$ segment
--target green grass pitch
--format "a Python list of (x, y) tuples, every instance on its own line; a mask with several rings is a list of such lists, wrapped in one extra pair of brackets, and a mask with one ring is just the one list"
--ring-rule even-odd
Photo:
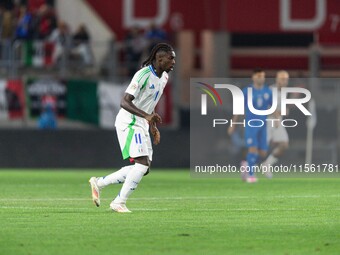
[(280, 254), (284, 255), (303, 254), (340, 254), (340, 178), (318, 179), (276, 179), (268, 180), (261, 178), (257, 184), (246, 184), (237, 179), (192, 179), (188, 170), (153, 171), (143, 179), (135, 193), (131, 197), (127, 205), (134, 212), (130, 214), (117, 214), (109, 210), (109, 203), (120, 189), (119, 185), (112, 185), (103, 190), (101, 207), (97, 208), (92, 204), (88, 182), (90, 176), (106, 175), (108, 171), (81, 170), (57, 171), (35, 171), (1, 170), (0, 177), (0, 255), (77, 254), (130, 254), (262, 254)]

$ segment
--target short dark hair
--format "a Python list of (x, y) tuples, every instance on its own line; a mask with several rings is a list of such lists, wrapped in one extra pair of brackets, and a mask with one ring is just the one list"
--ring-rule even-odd
[(264, 72), (265, 71), (261, 68), (256, 68), (253, 70), (253, 74)]

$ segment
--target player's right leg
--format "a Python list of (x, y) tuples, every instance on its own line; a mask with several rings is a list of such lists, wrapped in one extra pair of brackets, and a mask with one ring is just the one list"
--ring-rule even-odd
[(249, 169), (249, 173), (247, 179), (246, 177), (246, 182), (249, 183), (253, 183), (257, 182), (257, 179), (254, 172), (254, 168), (255, 168), (258, 162), (259, 157), (257, 148), (255, 147), (249, 147), (248, 150), (247, 158), (247, 162)]
[(123, 167), (119, 170), (109, 175), (102, 177), (91, 177), (89, 181), (91, 187), (92, 199), (95, 205), (98, 207), (100, 206), (100, 190), (105, 187), (111, 184), (117, 184), (124, 183), (126, 177), (129, 172), (133, 167), (133, 165), (129, 165), (131, 166), (127, 166)]
[(95, 205), (98, 207), (100, 206), (100, 192), (99, 188), (97, 184), (97, 178), (95, 177), (91, 177), (89, 181), (91, 188), (92, 199)]
[(257, 182), (257, 179), (254, 172), (254, 168), (255, 168), (258, 162), (259, 157), (258, 152), (258, 140), (257, 136), (260, 129), (256, 127), (247, 127), (249, 128), (245, 128), (245, 142), (248, 149), (248, 152), (246, 156), (248, 175), (246, 179), (246, 182), (251, 183)]

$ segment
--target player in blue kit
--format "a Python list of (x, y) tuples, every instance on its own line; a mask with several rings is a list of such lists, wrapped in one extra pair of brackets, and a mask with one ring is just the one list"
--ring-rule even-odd
[[(243, 173), (243, 178), (249, 183), (258, 182), (253, 170), (255, 166), (259, 163), (260, 159), (264, 159), (266, 157), (268, 148), (267, 135), (267, 125), (266, 121), (267, 117), (266, 115), (259, 115), (255, 114), (250, 111), (249, 106), (247, 102), (248, 92), (248, 88), (252, 88), (252, 104), (255, 109), (260, 110), (266, 110), (270, 108), (272, 104), (272, 92), (270, 88), (264, 84), (265, 82), (265, 72), (260, 69), (255, 69), (252, 76), (253, 84), (246, 87), (243, 90), (245, 101), (245, 143), (248, 149), (246, 159), (249, 171)], [(228, 130), (229, 136), (233, 133), (235, 129), (235, 125), (231, 125)], [(238, 115), (233, 116), (233, 123), (237, 122)]]

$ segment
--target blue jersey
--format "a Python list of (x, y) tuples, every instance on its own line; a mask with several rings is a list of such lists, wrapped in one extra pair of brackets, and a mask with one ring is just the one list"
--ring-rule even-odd
[[(243, 91), (245, 98), (245, 119), (247, 123), (252, 119), (258, 119), (263, 121), (264, 125), (260, 127), (253, 127), (246, 124), (245, 129), (245, 141), (247, 147), (255, 147), (262, 150), (268, 150), (266, 121), (267, 115), (257, 115), (253, 113), (249, 110), (248, 103), (248, 87), (252, 88), (252, 101), (253, 107), (257, 110), (266, 110), (270, 108), (272, 104), (272, 90), (268, 86), (264, 86), (260, 89), (255, 88), (252, 84), (243, 89)], [(255, 124), (258, 125), (258, 122)]]
[(272, 104), (272, 91), (269, 87), (265, 85), (260, 89), (255, 88), (253, 85), (249, 85), (243, 89), (243, 91), (245, 98), (245, 117), (246, 121), (250, 120), (251, 119), (257, 119), (266, 120), (267, 116), (265, 115), (258, 115), (254, 114), (249, 110), (248, 103), (248, 87), (252, 88), (252, 93), (253, 93), (252, 97), (253, 107), (258, 110), (266, 110), (270, 108)]

